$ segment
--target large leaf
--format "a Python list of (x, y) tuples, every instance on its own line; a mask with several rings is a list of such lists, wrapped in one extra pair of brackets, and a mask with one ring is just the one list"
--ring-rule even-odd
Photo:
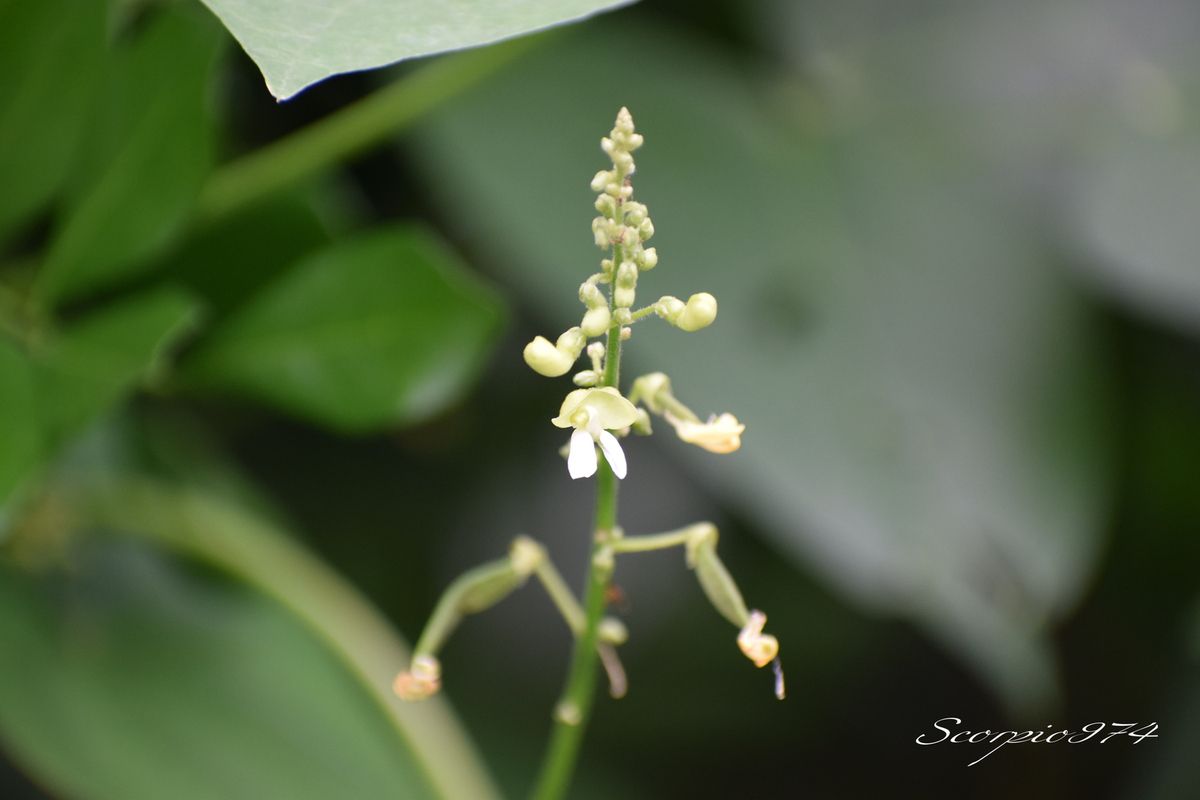
[(467, 273), (441, 244), (419, 229), (382, 230), (340, 242), (302, 262), (220, 326), (184, 364), (184, 375), (198, 386), (252, 396), (309, 419), (347, 431), (366, 431), (414, 421), (435, 412), (461, 392), (479, 368), (503, 313), (493, 294)]
[(204, 0), (258, 65), (272, 94), (283, 101), (312, 84), (336, 74), (379, 67), (410, 58), (485, 44), (587, 17), (597, 12), (624, 5), (632, 0), (511, 0), (502, 4), (480, 0), (345, 0), (335, 4), (314, 0)]
[(113, 73), (101, 99), (72, 183), (71, 201), (48, 252), (37, 290), (47, 302), (68, 300), (134, 275), (180, 229), (209, 169), (212, 156), (212, 126), (206, 100), (208, 81), (219, 41), (217, 26), (181, 7), (156, 11), (145, 30), (114, 53)]
[(5, 339), (0, 338), (0, 396), (3, 400), (3, 410), (0, 414), (0, 532), (4, 527), (5, 504), (11, 494), (20, 484), (37, 461), (41, 450), (40, 430), (35, 423), (37, 413), (34, 374), (27, 358)]
[[(147, 293), (104, 308), (69, 327), (45, 346), (37, 361), (40, 422), (50, 440), (56, 444), (78, 432), (141, 381), (153, 376), (166, 349), (196, 321), (197, 308), (187, 295), (166, 288)], [(31, 416), (23, 424), (34, 425)]]
[(0, 187), (0, 243), (8, 232), (49, 201), (67, 175), (75, 148), (86, 133), (85, 118), (91, 107), (91, 91), (100, 74), (104, 34), (104, 4), (99, 2), (76, 3), (71, 0), (46, 0), (30, 4), (21, 0), (0, 1), (0, 73), (9, 77), (0, 83)]
[(0, 662), (0, 732), (11, 754), (38, 779), (64, 796), (94, 800), (249, 798), (435, 797), (415, 758), (351, 674), (313, 634), (275, 602), (236, 584), (187, 574), (147, 552), (109, 547), (87, 559), (70, 574), (36, 580), (8, 569), (0, 570), (0, 632), (7, 655)]
[[(752, 102), (750, 87), (730, 76), (746, 72), (657, 29), (641, 35), (601, 27), (537, 54), (467, 101), (436, 115), (420, 137), (419, 163), (429, 164), (447, 207), (475, 240), (491, 242), (513, 286), (541, 304), (555, 331), (579, 318), (574, 289), (598, 260), (591, 246), (589, 177), (605, 163), (596, 143), (620, 105), (629, 104), (648, 142), (639, 154), (638, 197), (649, 203), (658, 231), (659, 267), (642, 281), (640, 301), (710, 289), (721, 301), (721, 316), (713, 328), (691, 337), (670, 329), (635, 328), (626, 373), (667, 368), (681, 396), (703, 412), (733, 409), (749, 426), (741, 453), (719, 460), (693, 449), (683, 454), (717, 490), (767, 524), (780, 548), (813, 567), (849, 596), (873, 608), (913, 618), (962, 653), (1013, 705), (1045, 698), (1054, 684), (1045, 626), (1074, 602), (1094, 560), (1103, 442), (1103, 388), (1096, 385), (1095, 354), (1079, 309), (1035, 242), (969, 176), (899, 131), (875, 140), (843, 123), (836, 141), (777, 124)], [(577, 82), (605, 62), (638, 80)], [(631, 450), (630, 481), (636, 474), (636, 450)], [(554, 109), (550, 128), (541, 109)]]

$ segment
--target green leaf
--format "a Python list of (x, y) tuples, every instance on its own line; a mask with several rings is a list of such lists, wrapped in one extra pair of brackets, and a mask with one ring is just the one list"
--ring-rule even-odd
[(137, 38), (114, 53), (113, 75), (104, 93), (73, 183), (72, 200), (50, 246), (37, 289), (47, 302), (63, 302), (129, 278), (147, 267), (148, 260), (179, 231), (195, 199), (212, 160), (212, 122), (205, 96), (219, 41), (216, 26), (183, 8), (160, 9)]
[[(667, 294), (713, 291), (722, 306), (715, 326), (692, 336), (645, 321), (634, 328), (624, 375), (666, 368), (680, 397), (702, 414), (731, 410), (748, 426), (741, 452), (721, 459), (678, 444), (679, 457), (701, 472), (709, 486), (765, 524), (779, 546), (864, 607), (911, 618), (959, 652), (1013, 705), (1040, 701), (1054, 690), (1047, 626), (1075, 602), (1095, 560), (1105, 461), (1104, 387), (1086, 317), (1031, 232), (977, 186), (968, 164), (956, 165), (920, 139), (873, 126), (864, 131), (817, 117), (814, 132), (784, 126), (756, 102), (743, 65), (720, 63), (709, 50), (689, 46), (663, 29), (613, 32), (600, 26), (533, 55), (463, 103), (436, 114), (419, 134), (415, 163), (428, 164), (451, 218), (474, 240), (494, 243), (501, 271), (546, 312), (548, 335), (578, 321), (575, 290), (599, 255), (591, 244), (589, 178), (606, 163), (597, 143), (621, 105), (629, 105), (647, 143), (638, 153), (637, 198), (650, 206), (661, 264), (639, 283), (639, 305)], [(578, 88), (577, 77), (604, 63), (631, 65), (640, 79)], [(630, 444), (630, 479), (637, 474), (637, 443)], [(540, 110), (553, 109), (552, 130)]]
[(364, 689), (319, 639), (274, 601), (236, 584), (187, 573), (144, 549), (98, 547), (71, 573), (36, 580), (9, 569), (0, 570), (0, 633), (11, 656), (0, 660), (0, 732), (11, 755), (58, 795), (92, 800), (284, 798), (435, 798), (417, 762)]
[(459, 395), (478, 371), (502, 319), (502, 308), (493, 294), (470, 275), (437, 240), (419, 229), (402, 228), (379, 231), (340, 242), (305, 260), (220, 326), (183, 365), (184, 377), (199, 387), (227, 391), (259, 399), (292, 413), (343, 431), (360, 432), (415, 421), (435, 412)]
[(50, 441), (57, 443), (78, 432), (142, 381), (152, 377), (161, 366), (164, 351), (196, 322), (197, 306), (187, 295), (170, 288), (139, 295), (96, 312), (67, 329), (48, 344), (37, 360), (41, 423)]
[(71, 0), (48, 0), (32, 3), (15, 0), (1, 0), (0, 5), (0, 73), (9, 78), (0, 83), (0, 186), (6, 187), (0, 194), (0, 241), (50, 201), (67, 176), (76, 149), (88, 129), (84, 123), (91, 106), (92, 91), (101, 72), (104, 36), (104, 4), (99, 2), (78, 3)]
[(630, 0), (599, 2), (595, 0), (513, 0), (505, 3), (465, 0), (450, 3), (421, 0), (347, 0), (333, 5), (319, 0), (204, 0), (261, 69), (269, 91), (280, 100), (288, 99), (310, 85), (336, 74), (374, 68), (411, 58), (486, 44), (575, 20), (627, 4)]
[(12, 493), (18, 488), (39, 459), (42, 450), (40, 431), (35, 423), (38, 409), (33, 372), (25, 355), (4, 339), (0, 337), (0, 396), (4, 406), (0, 414), (0, 529), (2, 529), (5, 504)]
[(193, 292), (204, 300), (206, 310), (215, 317), (222, 317), (248, 303), (302, 257), (330, 243), (332, 237), (310, 204), (299, 197), (286, 195), (276, 200), (252, 206), (243, 213), (198, 231), (171, 254), (162, 268), (164, 276)]

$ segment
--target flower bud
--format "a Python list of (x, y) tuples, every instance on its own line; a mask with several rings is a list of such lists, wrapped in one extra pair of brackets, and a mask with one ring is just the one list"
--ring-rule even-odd
[(634, 226), (639, 226), (647, 217), (647, 209), (645, 205), (641, 203), (632, 201), (625, 204), (625, 219), (628, 224)]
[(607, 249), (611, 244), (609, 233), (608, 219), (601, 217), (593, 218), (592, 227), (596, 246), (602, 249)]
[(718, 309), (717, 302), (714, 296), (705, 292), (694, 294), (689, 298), (685, 307), (674, 323), (680, 329), (689, 332), (694, 332), (709, 326), (716, 318)]
[(612, 321), (621, 326), (629, 325), (632, 321), (632, 313), (629, 308), (626, 307), (616, 308), (612, 315)]
[(600, 194), (597, 198), (594, 204), (595, 209), (606, 217), (611, 219), (616, 215), (616, 202), (612, 196), (608, 194)]
[(606, 170), (600, 170), (594, 177), (591, 182), (590, 187), (592, 191), (599, 192), (603, 191), (608, 184), (612, 181), (614, 177), (610, 171)]
[(580, 286), (579, 293), (579, 299), (590, 309), (606, 306), (607, 302), (603, 294), (594, 283), (589, 282), (585, 282)]
[(652, 434), (651, 420), (648, 412), (643, 408), (637, 408), (638, 416), (631, 427), (632, 431), (638, 435), (648, 435)]
[(598, 360), (604, 357), (606, 350), (606, 346), (601, 342), (592, 342), (587, 347), (587, 354), (590, 358)]
[(639, 236), (642, 241), (646, 241), (653, 237), (655, 231), (654, 226), (650, 218), (648, 217), (639, 224), (638, 231)]
[(573, 383), (578, 386), (586, 388), (595, 386), (600, 381), (600, 374), (594, 370), (584, 370), (577, 373), (573, 376)]
[(575, 360), (566, 353), (561, 352), (543, 336), (538, 336), (524, 347), (523, 355), (525, 362), (536, 372), (547, 377), (557, 377), (567, 373)]
[(639, 267), (644, 271), (652, 270), (658, 263), (656, 248), (652, 247), (642, 251), (637, 261)]
[(626, 326), (620, 329), (619, 339), (623, 342), (630, 340), (632, 336), (632, 327)]
[(603, 137), (601, 140), (601, 149), (607, 154), (612, 154), (615, 149), (615, 145), (612, 139), (608, 137)]
[(676, 325), (677, 321), (685, 309), (685, 304), (680, 300), (672, 296), (663, 296), (655, 305), (655, 313), (661, 318), (673, 325)]
[(555, 348), (560, 351), (569, 354), (572, 360), (577, 359), (582, 352), (587, 343), (587, 338), (579, 327), (572, 327), (567, 330), (556, 340)]
[(591, 308), (584, 314), (580, 326), (582, 333), (588, 337), (599, 336), (606, 332), (610, 324), (611, 318), (610, 310), (606, 304)]

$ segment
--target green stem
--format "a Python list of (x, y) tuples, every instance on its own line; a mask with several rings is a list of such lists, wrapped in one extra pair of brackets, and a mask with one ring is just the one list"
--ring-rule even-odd
[[(564, 797), (571, 780), (593, 703), (598, 671), (597, 646), (599, 625), (605, 610), (607, 589), (612, 575), (611, 551), (609, 547), (617, 520), (617, 481), (606, 460), (601, 459), (597, 475), (597, 495), (594, 522), (594, 538), (586, 581), (584, 630), (576, 639), (566, 684), (555, 712), (555, 723), (533, 795), (536, 800), (557, 800)], [(605, 367), (601, 385), (617, 387), (619, 383), (621, 341), (619, 327), (608, 330)], [(614, 263), (620, 263), (620, 246), (614, 248)]]
[(171, 486), (144, 479), (111, 477), (111, 481), (80, 488), (83, 513), (91, 524), (137, 535), (228, 571), (287, 607), (332, 648), (365, 688), (411, 751), (439, 797), (495, 799), (500, 796), (469, 741), (463, 735), (446, 704), (435, 699), (418, 704), (404, 703), (390, 689), (397, 665), (408, 662), (409, 652), (387, 620), (353, 587), (274, 525), (204, 492)]
[(541, 37), (523, 37), (513, 41), (442, 57), (336, 113), (289, 136), (217, 169), (203, 188), (196, 207), (196, 220), (201, 225), (210, 224), (233, 215), (261, 200), (363, 151), (388, 136), (406, 127), (439, 105), (476, 84), (530, 48)]

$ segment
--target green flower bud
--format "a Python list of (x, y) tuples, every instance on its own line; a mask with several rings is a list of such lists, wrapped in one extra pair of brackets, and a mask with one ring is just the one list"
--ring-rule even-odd
[(606, 186), (613, 181), (614, 176), (609, 170), (600, 170), (594, 177), (591, 182), (590, 186), (593, 191), (598, 192), (604, 191)]
[(580, 328), (585, 336), (590, 337), (599, 336), (606, 332), (610, 324), (611, 316), (607, 303), (603, 305), (591, 308), (585, 313), (581, 322)]
[(653, 237), (655, 231), (654, 226), (650, 218), (648, 217), (639, 224), (638, 233), (641, 240), (646, 241)]
[(674, 324), (683, 331), (694, 332), (706, 327), (714, 321), (717, 315), (718, 306), (714, 296), (706, 292), (691, 295), (683, 311)]
[(612, 321), (619, 325), (623, 326), (631, 324), (632, 320), (632, 313), (629, 308), (625, 307), (614, 309), (612, 316)]
[(652, 270), (658, 263), (656, 248), (651, 247), (643, 250), (639, 255), (637, 262), (639, 267), (644, 271)]

